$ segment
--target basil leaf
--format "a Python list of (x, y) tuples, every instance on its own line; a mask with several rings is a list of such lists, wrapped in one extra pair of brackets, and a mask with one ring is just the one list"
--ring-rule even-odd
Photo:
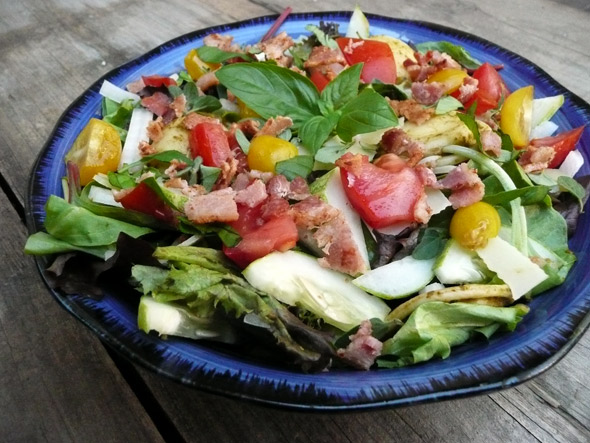
[(430, 50), (436, 50), (440, 52), (444, 52), (448, 54), (461, 65), (468, 69), (477, 69), (482, 63), (472, 57), (465, 48), (447, 41), (432, 41), (430, 42), (424, 42), (416, 45), (417, 50), (424, 53)]
[(170, 150), (168, 151), (164, 151), (154, 154), (146, 156), (141, 159), (144, 164), (152, 160), (170, 163), (173, 160), (177, 160), (188, 164), (192, 164), (192, 160), (182, 153), (178, 151), (174, 150)]
[(435, 110), (435, 114), (439, 115), (441, 114), (445, 114), (449, 112), (454, 111), (458, 109), (463, 108), (463, 104), (458, 100), (451, 96), (447, 96), (442, 98), (437, 102)]
[(370, 88), (374, 90), (381, 95), (388, 98), (396, 100), (405, 100), (409, 98), (405, 91), (399, 87), (395, 85), (391, 84), (387, 84), (376, 81), (370, 84), (361, 84), (360, 87), (361, 91), (366, 88)]
[(578, 182), (574, 179), (570, 177), (566, 176), (561, 176), (557, 179), (557, 183), (560, 188), (561, 189), (568, 192), (574, 196), (578, 201), (580, 205), (580, 210), (583, 210), (583, 200), (586, 194), (585, 188)]
[(360, 77), (363, 65), (362, 63), (358, 63), (344, 70), (328, 83), (321, 94), (321, 99), (331, 105), (335, 111), (356, 97), (358, 93), (358, 86), (360, 82)]
[(119, 173), (115, 173), (109, 170), (108, 175), (109, 183), (114, 187), (120, 189), (129, 189), (135, 187), (137, 183), (135, 177), (128, 172), (127, 171)]
[(488, 196), (484, 196), (483, 201), (484, 201), (492, 205), (504, 205), (517, 198), (521, 198), (521, 205), (525, 206), (538, 203), (542, 201), (550, 190), (550, 187), (538, 185), (534, 186), (530, 186), (508, 191), (499, 192)]
[(240, 129), (236, 129), (235, 134), (236, 140), (244, 154), (248, 155), (250, 144), (250, 142), (245, 135)]
[(354, 99), (341, 108), (342, 115), (339, 120), (336, 129), (338, 136), (345, 141), (350, 141), (352, 137), (358, 134), (367, 133), (386, 128), (397, 126), (398, 121), (388, 101), (372, 89), (365, 89)]
[(235, 58), (239, 58), (247, 62), (254, 61), (254, 59), (251, 54), (229, 51), (224, 51), (216, 47), (208, 46), (203, 46), (197, 49), (197, 53), (199, 57), (203, 62), (210, 63), (221, 63), (230, 59)]
[(417, 260), (428, 260), (437, 257), (443, 250), (446, 240), (445, 231), (437, 228), (426, 228), (423, 232), (421, 239), (412, 253), (412, 257)]
[(349, 148), (351, 144), (349, 143), (344, 144), (339, 142), (335, 143), (330, 143), (325, 145), (320, 149), (316, 152), (315, 157), (316, 161), (324, 163), (329, 163), (333, 164), (336, 160), (346, 153)]
[(298, 155), (298, 156), (277, 163), (275, 167), (276, 173), (284, 175), (288, 180), (292, 180), (298, 176), (305, 178), (311, 173), (314, 163), (314, 158), (310, 155)]
[(456, 113), (457, 117), (464, 123), (474, 136), (476, 142), (476, 146), (480, 151), (482, 146), (481, 141), (479, 130), (475, 118), (472, 114)]
[(305, 28), (306, 30), (313, 33), (316, 37), (318, 41), (322, 46), (326, 46), (332, 49), (339, 49), (338, 45), (335, 40), (328, 35), (321, 29), (317, 26), (309, 24)]
[(221, 169), (217, 167), (211, 167), (202, 165), (200, 166), (201, 178), (201, 183), (209, 193), (211, 191), (219, 176), (221, 172)]
[(319, 114), (319, 109), (317, 103), (319, 99), (319, 93), (316, 87), (308, 78), (288, 69), (265, 63), (238, 63), (227, 65), (215, 72), (218, 80), (250, 108), (259, 114), (262, 118), (266, 119), (280, 115), (292, 117), (296, 129), (312, 117)]
[(308, 120), (301, 128), (299, 132), (299, 136), (304, 146), (308, 148), (315, 154), (323, 144), (327, 140), (338, 121), (338, 114), (334, 113), (329, 116), (315, 116)]

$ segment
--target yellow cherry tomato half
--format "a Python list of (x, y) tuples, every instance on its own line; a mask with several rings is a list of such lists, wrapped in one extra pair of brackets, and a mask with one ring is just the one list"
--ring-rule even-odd
[(516, 147), (525, 147), (529, 141), (531, 126), (534, 89), (532, 85), (528, 85), (513, 92), (505, 99), (500, 112), (500, 127), (502, 131), (510, 136), (513, 143)]
[(275, 172), (275, 167), (278, 162), (290, 159), (298, 155), (297, 147), (288, 141), (275, 137), (267, 135), (262, 135), (255, 137), (251, 142), (247, 156), (249, 168), (265, 172)]
[(199, 57), (196, 49), (191, 49), (185, 57), (184, 61), (185, 67), (187, 72), (193, 80), (196, 80), (206, 73), (219, 68), (221, 65), (219, 64), (207, 63), (201, 60)]
[(239, 109), (239, 113), (241, 118), (256, 118), (261, 117), (255, 111), (250, 108), (242, 101), (238, 98), (237, 100), (237, 104)]
[(108, 123), (98, 119), (93, 118), (89, 122), (79, 134), (65, 158), (66, 162), (70, 161), (78, 166), (80, 177), (80, 184), (83, 186), (89, 183), (97, 173), (107, 173), (110, 171), (116, 171), (120, 160), (122, 146), (119, 134), (115, 128)]
[(497, 236), (501, 226), (500, 216), (495, 208), (489, 204), (481, 201), (471, 205), (457, 209), (451, 220), (450, 227), (450, 235), (454, 239), (462, 246), (471, 250), (482, 248), (487, 244), (488, 240)]
[(458, 90), (463, 83), (464, 79), (468, 76), (467, 72), (460, 69), (450, 68), (433, 73), (426, 80), (428, 83), (437, 82), (442, 84), (444, 93), (450, 94)]

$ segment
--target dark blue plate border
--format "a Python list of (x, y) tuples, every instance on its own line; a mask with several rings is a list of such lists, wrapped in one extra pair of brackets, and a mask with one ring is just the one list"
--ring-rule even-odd
[[(182, 383), (213, 392), (279, 406), (294, 408), (324, 410), (358, 409), (405, 405), (468, 396), (514, 386), (545, 371), (566, 354), (590, 325), (590, 278), (586, 271), (590, 262), (590, 223), (585, 213), (569, 246), (579, 258), (565, 284), (531, 301), (531, 312), (513, 333), (501, 334), (487, 342), (470, 343), (455, 349), (449, 358), (401, 369), (364, 372), (342, 370), (310, 375), (269, 366), (222, 349), (177, 339), (161, 340), (137, 331), (135, 324), (136, 307), (124, 296), (109, 293), (101, 302), (79, 296), (68, 296), (49, 290), (62, 305), (110, 346), (132, 361)], [(107, 73), (71, 104), (61, 117), (33, 167), (27, 197), (27, 223), (30, 233), (42, 229), (44, 204), (50, 194), (62, 192), (59, 184), (64, 172), (62, 158), (75, 137), (89, 118), (99, 111), (98, 91), (104, 78), (122, 86), (140, 75), (152, 73), (169, 74), (180, 69), (186, 48), (197, 46), (203, 37), (212, 32), (232, 32), (240, 42), (255, 42), (275, 19), (273, 15), (196, 31), (174, 39)], [(367, 14), (374, 33), (385, 33), (414, 42), (445, 39), (466, 46), (476, 58), (506, 65), (502, 73), (510, 89), (534, 83), (538, 96), (564, 94), (567, 102), (554, 119), (563, 130), (590, 122), (590, 106), (551, 78), (547, 73), (526, 59), (485, 40), (463, 32), (431, 23), (397, 19)], [(293, 13), (282, 27), (290, 33), (304, 33), (305, 24), (321, 20), (336, 21), (344, 27), (350, 16), (349, 12)], [(590, 135), (584, 134), (580, 147), (588, 164)], [(46, 259), (36, 259), (40, 273), (46, 266)], [(587, 163), (581, 173), (589, 174)]]

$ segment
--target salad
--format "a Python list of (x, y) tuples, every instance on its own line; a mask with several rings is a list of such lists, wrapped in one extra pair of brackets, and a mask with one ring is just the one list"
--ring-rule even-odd
[(451, 348), (471, 340), (483, 340), (500, 331), (513, 330), (528, 311), (528, 299), (562, 283), (576, 260), (567, 243), (587, 197), (588, 178), (574, 179), (584, 160), (575, 148), (585, 127), (562, 131), (550, 120), (564, 102), (564, 96), (536, 97), (533, 85), (510, 91), (502, 79), (502, 67), (475, 59), (463, 48), (446, 41), (413, 43), (382, 35), (371, 35), (368, 20), (357, 7), (344, 34), (334, 22), (307, 26), (308, 35), (292, 36), (277, 31), (286, 14), (254, 45), (237, 44), (230, 35), (211, 34), (185, 55), (183, 71), (142, 76), (123, 89), (107, 81), (101, 86), (102, 110), (82, 129), (65, 158), (64, 198), (52, 194), (46, 205), (45, 230), (30, 235), (25, 252), (56, 257), (45, 273), (52, 286), (64, 292), (100, 297), (104, 281), (129, 282), (137, 291), (138, 327), (146, 333), (218, 342), (278, 364), (294, 365), (308, 372), (344, 366), (360, 369), (399, 367), (450, 356)]

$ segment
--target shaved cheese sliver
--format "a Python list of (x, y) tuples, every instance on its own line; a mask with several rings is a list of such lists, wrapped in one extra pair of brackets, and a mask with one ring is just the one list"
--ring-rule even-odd
[(545, 121), (534, 127), (531, 131), (530, 139), (535, 139), (548, 137), (552, 135), (558, 129), (558, 125), (551, 121)]
[(139, 149), (140, 142), (149, 140), (147, 128), (149, 123), (153, 120), (153, 114), (149, 111), (143, 108), (135, 108), (132, 113), (130, 124), (125, 143), (122, 152), (119, 167), (120, 168), (125, 164), (131, 164), (141, 159), (141, 155)]
[(132, 93), (121, 88), (106, 80), (103, 83), (99, 92), (101, 95), (114, 101), (120, 104), (122, 101), (130, 99), (135, 102), (141, 101), (139, 95)]
[(573, 178), (578, 171), (580, 170), (584, 163), (584, 158), (582, 154), (578, 150), (574, 150), (569, 153), (559, 168), (559, 171), (568, 176)]
[(88, 197), (93, 202), (110, 206), (122, 207), (121, 203), (117, 202), (114, 198), (112, 190), (104, 188), (97, 186), (91, 186)]

